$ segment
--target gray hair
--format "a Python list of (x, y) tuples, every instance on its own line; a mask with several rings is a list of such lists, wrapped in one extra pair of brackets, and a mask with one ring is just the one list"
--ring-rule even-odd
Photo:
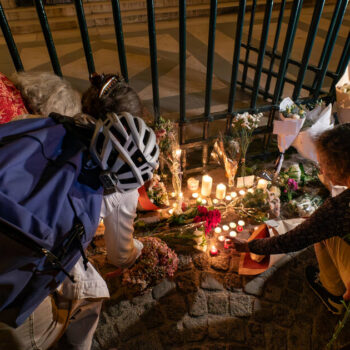
[(66, 116), (73, 116), (82, 111), (81, 100), (81, 95), (77, 91), (73, 89), (70, 83), (66, 80), (50, 72), (22, 72), (20, 73), (16, 73), (12, 78), (12, 80), (21, 93), (28, 106), (34, 114), (39, 114), (47, 117), (52, 111)]

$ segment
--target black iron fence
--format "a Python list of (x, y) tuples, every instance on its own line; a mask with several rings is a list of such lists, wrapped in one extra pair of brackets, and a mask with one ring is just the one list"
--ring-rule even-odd
[[(333, 101), (335, 84), (345, 71), (350, 59), (350, 37), (349, 30), (340, 56), (338, 54), (336, 68), (333, 72), (329, 70), (330, 59), (334, 59), (334, 47), (341, 27), (347, 10), (348, 0), (335, 0), (322, 48), (317, 48), (321, 53), (317, 64), (310, 64), (310, 58), (315, 48), (315, 43), (326, 0), (314, 1), (313, 12), (306, 39), (299, 59), (292, 58), (291, 53), (295, 40), (300, 14), (303, 7), (303, 0), (286, 1), (282, 0), (275, 3), (271, 0), (263, 2), (255, 0), (250, 1), (240, 0), (237, 9), (237, 20), (233, 29), (235, 33), (229, 96), (226, 109), (219, 113), (211, 113), (215, 49), (215, 39), (217, 18), (218, 0), (210, 0), (209, 33), (208, 37), (204, 113), (195, 117), (186, 118), (186, 0), (179, 0), (179, 89), (180, 93), (178, 122), (180, 133), (180, 142), (183, 148), (197, 147), (205, 143), (209, 136), (208, 130), (211, 124), (218, 120), (226, 120), (226, 128), (236, 114), (247, 111), (254, 113), (261, 112), (268, 114), (267, 124), (259, 129), (258, 133), (269, 135), (272, 129), (275, 112), (278, 108), (286, 83), (293, 87), (292, 97), (295, 102), (313, 102), (321, 97)], [(145, 0), (147, 7), (149, 45), (151, 68), (154, 118), (156, 122), (161, 115), (157, 55), (155, 9), (154, 0)], [(119, 0), (111, 0), (119, 60), (121, 73), (127, 82), (129, 80), (121, 12)], [(61, 69), (42, 0), (36, 0), (35, 4), (54, 72), (62, 76)], [(74, 3), (89, 73), (95, 72), (95, 67), (82, 0), (74, 0)], [(4, 12), (0, 2), (0, 24), (16, 70), (23, 70), (23, 65)], [(203, 136), (196, 139), (186, 139), (185, 127), (195, 123), (203, 123)], [(256, 23), (255, 18), (257, 11), (264, 11), (262, 28), (259, 40), (252, 40), (252, 34)], [(250, 102), (248, 107), (237, 107), (237, 92), (239, 88), (249, 92)], [(277, 12), (277, 22), (272, 32), (270, 23), (273, 11)], [(255, 72), (253, 82), (249, 83), (247, 79), (248, 70)], [(290, 69), (297, 70), (296, 79), (287, 74)], [(205, 166), (207, 156), (207, 148), (203, 147), (203, 161)], [(287, 23), (286, 35), (282, 35), (283, 23)], [(243, 27), (248, 24), (248, 33), (243, 37)], [(327, 77), (331, 82), (325, 89), (324, 82)], [(308, 91), (308, 96), (301, 98), (301, 91)], [(311, 74), (313, 78), (307, 81), (305, 77)], [(265, 137), (265, 148), (269, 138)], [(268, 46), (268, 38), (273, 44)], [(257, 59), (251, 59), (254, 54)]]

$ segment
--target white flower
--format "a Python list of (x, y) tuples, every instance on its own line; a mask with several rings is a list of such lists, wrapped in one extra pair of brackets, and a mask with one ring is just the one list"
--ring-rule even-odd
[(287, 172), (290, 177), (294, 179), (298, 182), (300, 181), (301, 175), (301, 170), (298, 163), (293, 163), (289, 168)]

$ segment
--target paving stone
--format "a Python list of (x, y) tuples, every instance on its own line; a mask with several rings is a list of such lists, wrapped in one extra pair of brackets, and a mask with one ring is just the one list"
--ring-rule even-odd
[(289, 289), (297, 293), (301, 293), (303, 292), (304, 282), (303, 284), (304, 280), (303, 275), (298, 275), (295, 273), (293, 273), (289, 272), (287, 286)]
[(273, 310), (273, 312), (274, 322), (279, 325), (283, 327), (290, 327), (293, 325), (295, 318), (294, 312), (290, 312), (290, 309), (281, 305), (276, 305)]
[(149, 304), (151, 304), (156, 302), (153, 298), (152, 294), (152, 290), (149, 290), (149, 291), (142, 295), (133, 297), (134, 298), (130, 301), (134, 305), (143, 306)]
[(201, 276), (201, 288), (205, 289), (206, 290), (218, 291), (219, 290), (224, 290), (223, 284), (219, 281), (218, 280), (218, 275), (213, 274), (209, 273), (202, 273)]
[(264, 289), (264, 299), (267, 300), (271, 301), (276, 302), (280, 301), (282, 293), (283, 293), (283, 288), (282, 288), (278, 286), (273, 286), (269, 284), (267, 284)]
[(247, 331), (246, 341), (248, 345), (254, 346), (254, 350), (257, 347), (264, 347), (265, 345), (264, 330), (263, 324), (257, 323), (249, 322), (246, 329)]
[(208, 255), (204, 253), (200, 253), (192, 256), (192, 260), (196, 268), (200, 270), (205, 270), (209, 268), (210, 264)]
[(224, 344), (212, 344), (214, 345), (209, 345), (208, 349), (211, 350), (226, 350), (226, 345)]
[(297, 309), (299, 304), (300, 294), (294, 292), (294, 291), (287, 289), (285, 289), (281, 297), (281, 301), (280, 299), (282, 305), (285, 305), (294, 310), (296, 310)]
[(208, 335), (210, 339), (217, 340), (225, 340), (227, 337), (227, 323), (228, 317), (216, 316), (210, 315), (208, 318)]
[(228, 350), (253, 350), (253, 348), (246, 346), (231, 344), (230, 343), (227, 349)]
[(226, 271), (229, 269), (230, 263), (230, 257), (223, 254), (218, 256), (210, 258), (210, 266), (214, 269), (220, 271)]
[(295, 326), (288, 331), (288, 349), (308, 350), (311, 349), (311, 335), (303, 328), (296, 326)]
[(226, 292), (217, 292), (213, 293), (207, 294), (208, 306), (208, 313), (213, 314), (220, 315), (224, 315), (228, 313), (229, 300), (228, 296)]
[(230, 313), (232, 316), (241, 317), (248, 317), (252, 315), (253, 309), (253, 303), (255, 299), (256, 298), (249, 295), (241, 293), (230, 293), (229, 299), (230, 305)]
[(187, 311), (187, 307), (185, 302), (182, 296), (178, 294), (174, 294), (172, 295), (166, 296), (165, 298), (161, 299), (161, 304), (164, 309), (165, 309), (168, 319), (177, 321), (183, 318)]
[(147, 333), (135, 338), (128, 342), (124, 344), (123, 345), (123, 349), (128, 350), (162, 350), (164, 349), (159, 339), (158, 335), (154, 332), (149, 332)]
[(195, 271), (188, 271), (181, 273), (177, 274), (176, 279), (177, 286), (180, 291), (186, 294), (190, 293), (194, 293), (198, 290), (199, 286), (199, 274)]
[(255, 278), (246, 284), (243, 289), (245, 293), (253, 295), (259, 297), (263, 295), (264, 287), (265, 283), (265, 279), (261, 277), (255, 277)]
[(167, 279), (165, 279), (153, 288), (152, 294), (155, 299), (158, 300), (166, 295), (172, 291), (176, 288), (176, 283)]
[[(165, 349), (169, 349), (171, 347), (182, 344), (184, 343), (184, 338), (183, 325), (182, 320), (176, 323), (171, 323), (163, 325), (159, 330), (159, 335), (161, 342), (163, 345)], [(181, 345), (181, 349), (183, 346)]]
[(118, 332), (113, 322), (113, 318), (109, 317), (106, 312), (101, 312), (100, 318), (98, 326), (94, 335), (94, 340), (92, 349), (97, 350), (105, 349), (109, 347), (114, 343), (118, 343)]
[(232, 342), (232, 341), (240, 343), (244, 343), (246, 340), (246, 321), (243, 319), (234, 317), (230, 317), (227, 321), (227, 336), (228, 340)]
[(189, 316), (185, 316), (183, 319), (184, 333), (185, 340), (189, 342), (198, 341), (202, 341), (200, 340), (204, 339), (208, 332), (208, 318), (205, 316), (201, 317), (193, 318)]
[(158, 304), (154, 304), (147, 310), (142, 314), (141, 318), (143, 322), (146, 326), (149, 329), (157, 327), (161, 325), (165, 322), (165, 316), (160, 305)]
[(187, 300), (189, 308), (189, 314), (192, 316), (196, 317), (201, 316), (208, 313), (206, 296), (203, 290), (199, 289), (195, 294), (189, 295), (187, 296)]
[(271, 322), (274, 318), (274, 313), (273, 304), (264, 300), (260, 299), (255, 299), (253, 305), (253, 314), (254, 320), (259, 322), (266, 323)]
[[(287, 337), (287, 331), (268, 323), (269, 324), (265, 324), (264, 331), (265, 338), (266, 342), (266, 349), (273, 350), (287, 350), (287, 343), (286, 341)], [(294, 349), (292, 348), (288, 348), (289, 349)]]
[(179, 263), (178, 264), (178, 271), (183, 271), (192, 270), (194, 266), (193, 267), (192, 257), (189, 255), (178, 254)]
[(232, 291), (238, 291), (242, 289), (242, 278), (236, 273), (226, 273), (224, 277), (224, 287), (229, 290)]

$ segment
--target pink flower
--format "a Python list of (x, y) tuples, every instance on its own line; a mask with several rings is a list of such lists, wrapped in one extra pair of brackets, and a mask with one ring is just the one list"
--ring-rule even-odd
[(287, 182), (287, 184), (289, 188), (289, 189), (294, 191), (298, 190), (298, 183), (296, 182), (297, 181), (291, 178), (289, 178)]

